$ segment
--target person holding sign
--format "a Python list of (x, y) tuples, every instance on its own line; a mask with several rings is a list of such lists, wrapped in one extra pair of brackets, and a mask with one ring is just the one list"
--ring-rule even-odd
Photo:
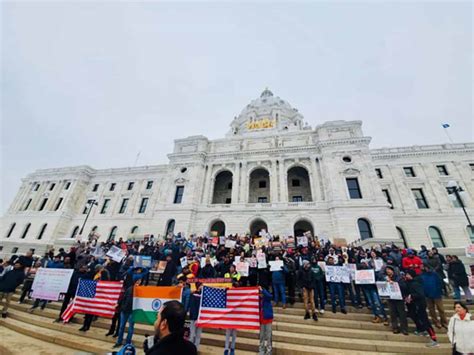
[[(286, 298), (285, 285), (286, 275), (288, 271), (284, 265), (280, 266), (280, 270), (276, 270), (271, 272), (272, 276), (272, 283), (273, 289), (275, 306), (276, 304), (277, 306), (281, 298), (281, 300), (283, 309), (286, 309)], [(277, 255), (275, 262), (282, 262)], [(274, 263), (275, 266), (279, 263)]]
[[(399, 334), (400, 332), (404, 335), (408, 335), (408, 327), (407, 316), (405, 308), (405, 304), (403, 300), (399, 300), (389, 299), (388, 302), (389, 306), (390, 316), (392, 331), (395, 334)], [(400, 278), (400, 276), (395, 273), (395, 267), (388, 264), (385, 270), (385, 278), (388, 283), (398, 283), (403, 297), (406, 297), (406, 284), (404, 280)]]
[(364, 282), (361, 286), (365, 296), (368, 302), (371, 306), (372, 312), (374, 316), (372, 323), (383, 323), (387, 326), (389, 325), (389, 321), (386, 314), (385, 310), (379, 295), (375, 283), (375, 271), (369, 267), (368, 263), (362, 262), (359, 266), (360, 270), (365, 270), (372, 273), (372, 281), (368, 282)]
[(235, 265), (231, 264), (229, 268), (229, 272), (224, 275), (224, 278), (230, 278), (232, 279), (232, 283), (239, 284), (241, 277), (240, 273), (236, 271), (236, 269)]
[(304, 318), (305, 320), (310, 318), (310, 305), (311, 307), (311, 312), (313, 320), (317, 321), (318, 319), (315, 308), (314, 295), (313, 283), (314, 283), (312, 270), (311, 269), (311, 263), (307, 260), (303, 260), (303, 268), (298, 271), (298, 283), (301, 288), (303, 292), (303, 296), (304, 304), (306, 312)]
[[(346, 314), (347, 314), (347, 312), (345, 308), (344, 285), (342, 282), (336, 282), (328, 281), (327, 283), (329, 288), (331, 300), (332, 308), (332, 312), (336, 314), (336, 295), (337, 295), (340, 307), (341, 313)], [(327, 259), (327, 265), (330, 266), (336, 266), (335, 263), (334, 258), (330, 255)]]

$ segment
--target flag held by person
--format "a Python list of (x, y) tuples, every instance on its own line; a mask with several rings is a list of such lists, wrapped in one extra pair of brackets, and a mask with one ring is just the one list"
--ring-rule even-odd
[(64, 322), (68, 322), (75, 313), (89, 314), (109, 318), (113, 318), (115, 312), (122, 288), (122, 281), (97, 281), (80, 279), (73, 302), (69, 304), (62, 317)]
[(235, 329), (260, 329), (259, 306), (259, 289), (256, 287), (250, 287), (232, 288), (228, 289), (203, 286), (200, 310), (197, 322), (197, 327), (208, 328)]
[(156, 320), (158, 312), (166, 302), (173, 300), (181, 301), (182, 287), (174, 286), (134, 286), (133, 313), (134, 321), (142, 323), (153, 324)]

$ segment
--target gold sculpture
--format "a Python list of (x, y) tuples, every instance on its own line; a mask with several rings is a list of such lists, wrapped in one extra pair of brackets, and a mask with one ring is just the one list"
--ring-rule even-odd
[(274, 128), (276, 124), (276, 119), (271, 120), (268, 118), (262, 118), (264, 119), (256, 120), (251, 120), (246, 123), (246, 126), (248, 130), (261, 129)]

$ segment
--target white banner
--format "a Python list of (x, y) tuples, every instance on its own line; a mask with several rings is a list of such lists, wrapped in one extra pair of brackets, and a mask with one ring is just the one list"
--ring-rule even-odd
[(269, 263), (270, 267), (270, 271), (272, 272), (277, 271), (281, 271), (283, 266), (284, 266), (283, 260), (276, 260), (274, 261), (270, 261)]
[(340, 283), (338, 282), (346, 283), (350, 283), (350, 270), (345, 267), (342, 266), (326, 265), (326, 281), (329, 282), (333, 282)]
[(363, 270), (356, 270), (355, 273), (355, 283), (358, 284), (374, 284), (375, 282), (375, 277), (374, 270), (372, 269), (367, 269)]
[(106, 255), (110, 257), (113, 261), (119, 262), (123, 261), (122, 260), (125, 256), (125, 252), (121, 249), (115, 246), (112, 246), (109, 250)]
[(41, 299), (54, 301), (58, 301), (60, 293), (66, 293), (68, 289), (71, 277), (74, 270), (72, 269), (44, 268), (39, 268), (35, 276), (32, 287), (33, 292), (32, 297), (37, 299)]

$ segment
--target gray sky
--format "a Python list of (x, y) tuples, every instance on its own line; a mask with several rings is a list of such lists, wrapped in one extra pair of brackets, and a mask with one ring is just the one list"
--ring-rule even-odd
[(36, 169), (87, 164), (95, 168), (132, 166), (138, 151), (142, 152), (138, 165), (166, 163), (174, 139), (202, 133), (212, 139), (224, 137), (232, 120), (250, 100), (258, 96), (265, 86), (297, 108), (312, 126), (335, 119), (362, 119), (365, 134), (373, 137), (372, 147), (413, 145), (446, 143), (447, 139), (441, 127), (443, 121), (451, 124), (450, 133), (456, 142), (473, 141), (472, 81), (472, 6), (470, 2), (452, 2), (344, 3), (340, 2), (256, 3), (92, 2), (2, 2), (2, 78), (1, 82), (2, 118), (1, 212), (5, 211), (15, 195), (22, 177)]

